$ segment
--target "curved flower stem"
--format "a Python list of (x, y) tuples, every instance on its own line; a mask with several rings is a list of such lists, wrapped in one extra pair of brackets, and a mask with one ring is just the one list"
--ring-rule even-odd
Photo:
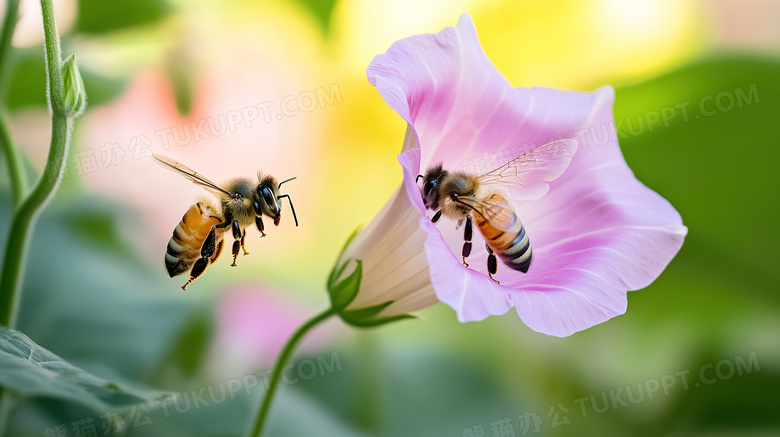
[(0, 111), (0, 148), (5, 158), (6, 164), (8, 168), (10, 181), (13, 209), (20, 203), (24, 196), (26, 189), (26, 177), (23, 166), (16, 151), (9, 134), (4, 115)]
[[(45, 62), (48, 81), (48, 100), (52, 115), (52, 134), (50, 148), (44, 170), (31, 192), (14, 211), (7, 241), (0, 280), (0, 325), (11, 328), (15, 327), (20, 297), (21, 279), (32, 229), (40, 212), (53, 195), (63, 177), (73, 124), (73, 118), (67, 114), (64, 101), (65, 94), (62, 67), (60, 44), (55, 22), (52, 0), (41, 0), (45, 41)], [(6, 15), (1, 42), (6, 46), (0, 46), (0, 61), (2, 61), (8, 49), (18, 13), (18, 0), (9, 0), (9, 9), (17, 9)], [(5, 433), (5, 426), (10, 413), (9, 394), (0, 389), (0, 409), (0, 437)], [(9, 170), (18, 165), (13, 148), (7, 135), (7, 131), (3, 131), (1, 140), (8, 159)], [(15, 189), (22, 193), (25, 189), (21, 185)], [(17, 172), (17, 178), (22, 174)]]
[[(3, 24), (0, 30), (0, 151), (4, 156), (8, 169), (12, 195), (12, 212), (22, 199), (26, 189), (26, 178), (9, 134), (2, 111), (4, 104), (6, 86), (6, 74), (9, 69), (8, 54), (11, 48), (11, 43), (18, 19), (18, 13), (20, 0), (7, 0)], [(4, 433), (11, 409), (11, 394), (0, 385), (0, 437)]]
[(0, 283), (0, 325), (14, 328), (19, 298), (19, 291), (31, 230), (40, 212), (53, 195), (63, 176), (73, 123), (72, 118), (67, 115), (64, 104), (64, 85), (61, 64), (61, 55), (59, 41), (54, 20), (52, 0), (41, 0), (43, 15), (45, 39), (46, 71), (49, 82), (48, 86), (49, 102), (52, 113), (52, 133), (50, 149), (44, 170), (32, 191), (22, 202), (14, 212), (6, 246)]
[[(8, 53), (11, 48), (11, 42), (15, 30), (18, 17), (19, 6), (20, 0), (8, 0), (6, 4), (6, 9), (0, 35), (0, 90), (4, 91), (6, 83), (1, 79), (5, 79), (4, 75), (8, 68), (7, 59)], [(2, 94), (4, 98), (4, 92)]]
[(273, 397), (279, 384), (282, 372), (296, 346), (306, 333), (313, 328), (337, 313), (331, 308), (329, 309), (312, 318), (302, 325), (290, 338), (285, 345), (275, 364), (267, 391), (254, 425), (251, 437), (260, 437), (263, 429), (270, 406)]
[[(26, 187), (26, 178), (23, 172), (24, 168), (20, 163), (15, 149), (13, 145), (4, 119), (4, 115), (0, 112), (0, 150), (3, 154), (8, 167), (12, 194), (12, 203), (15, 208), (22, 199), (25, 193)], [(19, 4), (20, 0), (7, 0), (6, 7), (2, 28), (0, 31), (0, 101), (4, 101), (7, 84), (6, 76), (9, 69), (8, 55), (11, 49), (11, 43), (18, 18)]]

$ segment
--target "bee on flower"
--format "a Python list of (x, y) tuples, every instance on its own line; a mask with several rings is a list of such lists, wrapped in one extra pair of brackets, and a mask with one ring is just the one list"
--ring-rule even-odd
[[(381, 96), (408, 124), (399, 160), (404, 175), (401, 186), (367, 227), (346, 246), (337, 266), (352, 259), (361, 261), (361, 288), (346, 308), (352, 310), (382, 305), (377, 318), (399, 316), (441, 302), (453, 307), (462, 323), (505, 313), (513, 306), (527, 326), (548, 335), (567, 336), (626, 312), (628, 291), (646, 287), (661, 273), (680, 248), (687, 232), (678, 213), (667, 201), (637, 180), (624, 160), (614, 130), (614, 90), (608, 85), (590, 93), (541, 88), (513, 88), (482, 52), (472, 20), (464, 14), (456, 27), (395, 42), (386, 53), (376, 56), (366, 72)], [(517, 158), (481, 176), (461, 171), (459, 165), (474, 158), (526, 147)], [(595, 125), (613, 130), (608, 141), (595, 145), (587, 135), (579, 135)], [(542, 145), (564, 145), (557, 159), (544, 157)], [(507, 268), (496, 274), (499, 258)], [(469, 263), (466, 259), (483, 259), (487, 262)], [(455, 221), (438, 221), (443, 214)], [(480, 232), (471, 231), (475, 222)]]

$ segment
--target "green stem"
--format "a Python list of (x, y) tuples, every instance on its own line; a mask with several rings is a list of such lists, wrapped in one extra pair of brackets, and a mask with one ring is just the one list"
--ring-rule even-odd
[(11, 48), (11, 43), (18, 19), (18, 13), (20, 0), (8, 0), (6, 4), (6, 9), (2, 26), (0, 33), (0, 92), (0, 97), (4, 97), (4, 92), (6, 84), (5, 79), (5, 75), (8, 69), (8, 54)]
[(52, 0), (41, 0), (43, 15), (45, 42), (46, 70), (49, 81), (48, 88), (49, 105), (52, 111), (52, 133), (50, 149), (43, 173), (30, 193), (14, 212), (3, 259), (2, 276), (0, 280), (0, 325), (14, 328), (19, 301), (22, 275), (32, 229), (39, 213), (54, 194), (64, 174), (73, 121), (66, 113), (64, 103), (64, 88), (59, 41), (54, 20)]
[(312, 328), (336, 314), (332, 308), (323, 312), (309, 320), (296, 331), (287, 342), (279, 357), (276, 362), (266, 394), (255, 422), (251, 437), (260, 437), (264, 426), (271, 402), (278, 386), (282, 372), (296, 346), (306, 333), (312, 329)]
[[(26, 188), (26, 178), (23, 172), (24, 168), (19, 161), (18, 156), (10, 138), (3, 114), (0, 111), (0, 150), (4, 155), (8, 167), (12, 194), (12, 204), (15, 208), (23, 198)], [(10, 63), (8, 59), (11, 48), (11, 44), (16, 25), (18, 18), (19, 0), (7, 0), (6, 7), (2, 28), (0, 31), (0, 102), (4, 102), (5, 98), (5, 92), (7, 85), (7, 74)]]
[[(48, 97), (52, 115), (52, 134), (49, 154), (42, 174), (31, 192), (14, 211), (5, 250), (0, 278), (0, 325), (11, 328), (15, 326), (20, 298), (21, 280), (32, 230), (39, 213), (54, 194), (64, 174), (73, 121), (66, 113), (64, 102), (64, 86), (60, 45), (54, 17), (52, 0), (41, 0), (44, 27), (46, 71), (48, 79)], [(4, 125), (0, 119), (0, 141), (5, 152), (13, 183), (18, 183), (14, 193), (20, 197), (24, 194), (24, 186), (20, 180), (22, 172), (13, 168), (21, 168)], [(0, 74), (5, 66), (4, 58), (7, 53), (18, 13), (18, 1), (9, 0), (9, 9), (17, 9), (12, 14), (7, 12), (0, 43)], [(10, 403), (10, 393), (0, 386), (0, 437), (5, 434), (7, 422), (12, 407)]]
[(8, 167), (11, 190), (13, 209), (19, 204), (25, 195), (26, 185), (26, 175), (24, 171), (24, 167), (21, 162), (9, 134), (4, 115), (0, 111), (0, 148), (4, 155)]

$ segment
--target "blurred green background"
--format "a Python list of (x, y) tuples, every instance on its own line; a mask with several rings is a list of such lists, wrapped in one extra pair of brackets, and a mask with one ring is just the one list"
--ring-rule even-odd
[[(451, 309), (441, 304), (423, 311), (420, 319), (357, 332), (333, 320), (314, 333), (299, 352), (272, 409), (271, 436), (498, 436), (544, 435), (735, 436), (780, 434), (780, 300), (776, 250), (780, 247), (777, 167), (780, 150), (775, 126), (780, 117), (780, 3), (772, 1), (572, 0), (531, 1), (279, 0), (265, 2), (200, 0), (58, 0), (55, 6), (65, 54), (77, 53), (89, 98), (88, 112), (77, 122), (69, 176), (39, 221), (29, 256), (18, 328), (35, 342), (70, 363), (112, 383), (94, 382), (87, 391), (102, 401), (49, 390), (43, 374), (37, 391), (30, 388), (11, 417), (10, 436), (86, 436), (91, 423), (97, 435), (150, 436), (242, 436), (262, 396), (261, 383), (247, 396), (253, 373), (260, 381), (292, 329), (326, 305), (325, 278), (346, 236), (370, 219), (401, 181), (396, 159), (406, 126), (364, 78), (368, 62), (397, 39), (454, 25), (463, 11), (472, 14), (485, 52), (513, 85), (589, 90), (608, 83), (616, 87), (615, 119), (624, 156), (639, 179), (673, 203), (690, 229), (684, 247), (660, 278), (646, 290), (630, 293), (627, 314), (563, 340), (534, 333), (513, 314), (460, 325)], [(256, 232), (247, 236), (250, 254), (231, 269), (226, 255), (184, 293), (181, 278), (168, 279), (161, 262), (171, 232), (194, 199), (208, 194), (149, 161), (149, 151), (168, 155), (219, 181), (266, 171), (280, 178), (299, 177), (285, 187), (294, 199), (301, 226), (295, 229), (288, 217), (261, 241)], [(41, 171), (48, 147), (49, 117), (46, 109), (39, 4), (22, 0), (22, 17), (15, 35), (5, 102), (12, 136), (23, 153), (31, 177)], [(7, 239), (10, 204), (7, 169), (0, 170), (0, 239)], [(131, 406), (162, 392), (180, 392), (179, 402)]]

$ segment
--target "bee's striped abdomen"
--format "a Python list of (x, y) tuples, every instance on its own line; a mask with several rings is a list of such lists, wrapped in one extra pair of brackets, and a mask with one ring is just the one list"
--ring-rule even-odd
[(492, 226), (483, 218), (477, 214), (473, 216), (479, 230), (485, 238), (486, 242), (495, 253), (502, 260), (504, 264), (515, 270), (526, 273), (530, 266), (532, 258), (532, 252), (529, 239), (525, 230), (520, 220), (515, 216), (511, 226), (508, 230), (504, 231), (497, 229)]
[[(165, 264), (170, 277), (178, 275), (190, 269), (197, 259), (201, 257), (201, 246), (214, 225), (220, 224), (222, 220), (218, 216), (217, 210), (205, 201), (200, 201), (190, 207), (174, 230), (173, 235), (168, 244), (165, 256)], [(222, 237), (220, 232), (218, 239)]]

